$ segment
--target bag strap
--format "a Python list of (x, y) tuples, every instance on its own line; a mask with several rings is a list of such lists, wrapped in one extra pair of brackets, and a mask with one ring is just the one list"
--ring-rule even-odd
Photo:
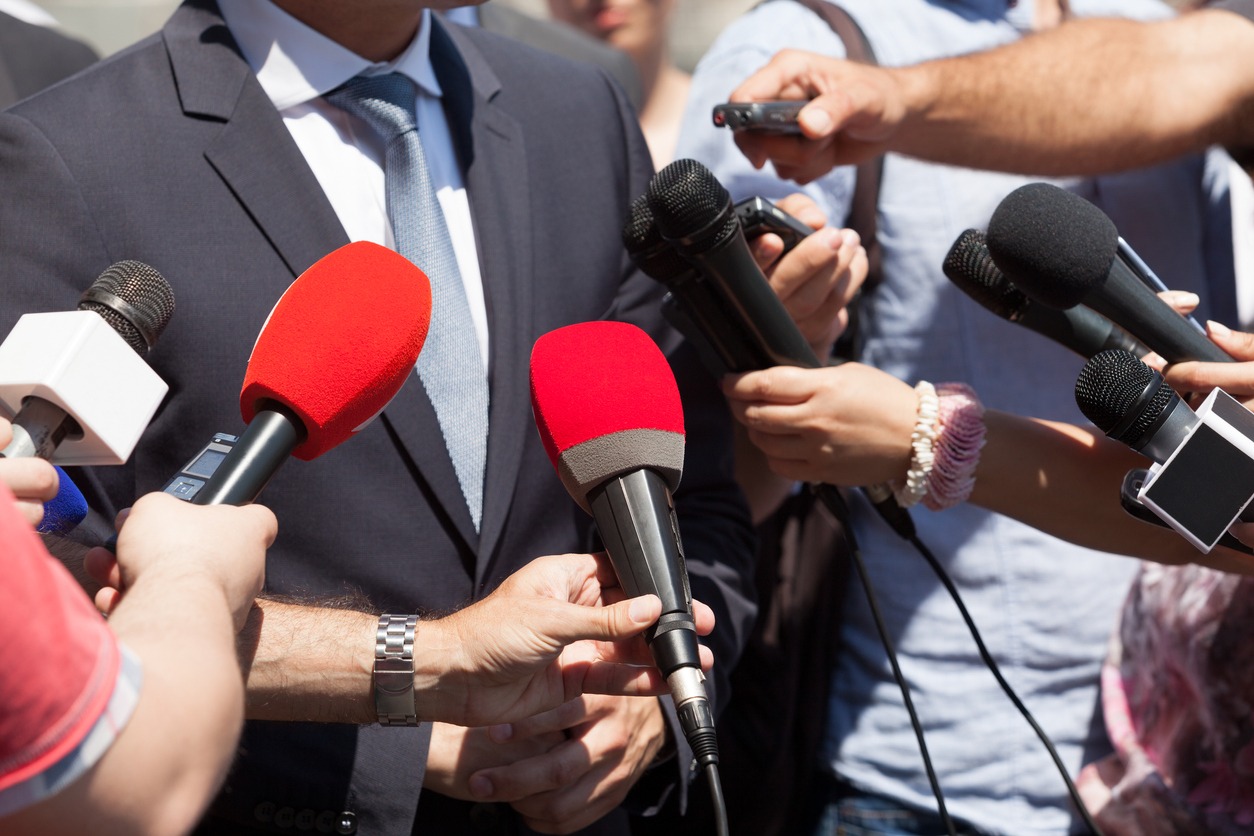
[[(877, 206), (883, 167), (883, 155), (857, 165), (850, 213), (847, 222), (848, 226), (858, 232), (867, 253), (869, 268), (863, 291), (870, 292), (878, 285), (882, 277), (881, 249), (877, 236)], [(878, 64), (874, 51), (860, 26), (843, 7), (825, 0), (794, 0), (812, 11), (829, 25), (845, 45), (847, 58), (852, 61), (873, 65)]]

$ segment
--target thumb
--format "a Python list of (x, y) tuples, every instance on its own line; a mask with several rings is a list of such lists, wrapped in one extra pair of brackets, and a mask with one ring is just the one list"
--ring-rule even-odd
[(1215, 344), (1238, 361), (1245, 361), (1254, 360), (1254, 334), (1231, 330), (1221, 323), (1214, 321), (1207, 321), (1206, 326), (1208, 336)]
[(589, 607), (577, 605), (565, 605), (552, 611), (550, 628), (546, 631), (552, 638), (565, 644), (586, 640), (615, 641), (630, 638), (640, 633), (657, 620), (661, 613), (661, 603), (659, 597), (649, 594), (630, 599), (605, 607)]

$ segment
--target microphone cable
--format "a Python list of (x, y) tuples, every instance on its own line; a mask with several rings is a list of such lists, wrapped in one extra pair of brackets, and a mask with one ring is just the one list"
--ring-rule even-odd
[[(909, 513), (903, 510), (886, 520), (894, 531), (913, 546), (928, 564), (953, 601), (970, 633), (982, 660), (1005, 694), (1041, 741), (1064, 783), (1075, 811), (1093, 836), (1104, 836), (1083, 803), (1076, 787), (1052, 742), (1001, 672), (985, 643), (956, 586), (934, 554), (918, 536)], [(895, 679), (903, 695), (903, 700), (918, 742), (927, 775), (938, 804), (938, 813), (951, 835), (955, 832), (943, 800), (943, 796), (928, 753), (921, 726), (909, 695), (909, 689), (900, 670), (894, 649), (883, 621), (861, 553), (853, 533), (847, 504), (837, 488), (824, 484), (814, 484), (810, 487), (841, 523), (847, 534), (852, 560), (868, 600), (869, 607)], [(877, 507), (883, 518), (885, 513)]]
[(711, 762), (704, 767), (710, 792), (715, 822), (715, 831), (718, 836), (730, 836), (729, 821), (717, 762)]
[(999, 667), (985, 645), (979, 632), (956, 587), (935, 556), (916, 535), (909, 540), (927, 562), (954, 602), (972, 637), (983, 661), (1005, 694), (1040, 739), (1058, 771), (1067, 789), (1068, 794), (1077, 813), (1094, 836), (1102, 836), (1102, 832), (1085, 807), (1075, 786), (1050, 739), (1001, 673)]
[[(811, 484), (810, 488), (842, 525), (849, 546), (851, 557), (869, 606), (872, 617), (896, 682), (901, 692), (904, 704), (917, 740), (927, 777), (937, 804), (937, 810), (949, 836), (958, 836), (955, 826), (947, 810), (941, 788), (927, 748), (923, 729), (913, 704), (909, 687), (900, 668), (893, 643), (887, 629), (855, 536), (847, 504), (837, 487), (826, 484)], [(908, 513), (902, 514), (909, 520)]]

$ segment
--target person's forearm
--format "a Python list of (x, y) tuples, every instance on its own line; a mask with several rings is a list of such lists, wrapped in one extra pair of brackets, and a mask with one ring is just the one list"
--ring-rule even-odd
[(144, 669), (138, 704), (114, 743), (90, 771), (62, 792), (4, 822), (6, 834), (117, 834), (126, 836), (187, 833), (196, 822), (226, 773), (243, 720), (243, 682), (234, 648), (232, 619), (221, 589), (200, 578), (154, 573), (136, 583), (110, 618), (110, 628), (124, 645), (139, 657)]
[(932, 62), (896, 71), (906, 100), (908, 114), (891, 139), (894, 151), (938, 162), (1035, 174), (1089, 174), (1137, 167), (1168, 159), (1215, 142), (1250, 141), (1254, 130), (1254, 24), (1228, 12), (1212, 9), (1153, 24), (1113, 19), (1076, 20), (1006, 47), (957, 59)]
[[(374, 653), (379, 614), (359, 611), (258, 599), (239, 638), (240, 654), (244, 663), (247, 688), (247, 713), (248, 719), (363, 724), (377, 722), (373, 682)], [(457, 705), (465, 691), (465, 668), (452, 618), (419, 621), (415, 637), (415, 697), (418, 716), (424, 720), (442, 720), (456, 717)]]
[(1089, 429), (989, 410), (985, 415), (987, 433), (970, 502), (1018, 520), (1053, 535), (1085, 547), (1167, 563), (1198, 563), (1222, 570), (1254, 574), (1254, 559), (1218, 547), (1207, 556), (1170, 530), (1132, 518), (1121, 508), (1120, 487), (1127, 470), (1148, 466), (1148, 461), (1124, 446)]

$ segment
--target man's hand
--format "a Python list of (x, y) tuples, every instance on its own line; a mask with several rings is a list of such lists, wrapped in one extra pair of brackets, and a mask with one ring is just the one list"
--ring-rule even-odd
[(566, 735), (559, 730), (523, 735), (506, 736), (499, 733), (493, 734), (495, 727), (468, 728), (442, 723), (432, 723), (431, 738), (424, 775), (424, 789), (462, 800), (481, 800), (471, 790), (469, 779), (479, 771), (496, 767), (504, 767), (543, 755), (567, 740)]
[(590, 825), (618, 806), (665, 744), (667, 733), (664, 717), (656, 698), (584, 696), (543, 714), (509, 725), (491, 728), (492, 739), (504, 742), (542, 738), (555, 732), (564, 732), (568, 739), (545, 754), (509, 765), (479, 771), (470, 777), (469, 787), (477, 800), (510, 801), (529, 827), (542, 833), (568, 833)]
[(794, 249), (781, 257), (784, 241), (774, 233), (763, 234), (750, 243), (756, 262), (763, 268), (773, 289), (817, 356), (822, 359), (830, 356), (833, 345), (848, 323), (847, 305), (867, 276), (866, 253), (856, 232), (826, 227), (827, 218), (808, 196), (798, 193), (776, 202), (778, 208), (793, 215), (816, 231), (800, 241)]
[[(539, 558), (512, 575), (488, 597), (442, 620), (419, 623), (415, 652), (417, 705), (419, 717), (471, 726), (518, 720), (550, 709), (584, 694), (658, 695), (667, 689), (640, 634), (660, 616), (660, 599), (650, 594), (626, 601), (607, 557), (574, 554)], [(698, 634), (708, 634), (715, 623), (711, 609), (694, 601), (694, 613)], [(713, 664), (711, 652), (701, 647), (703, 668)]]
[(905, 91), (897, 71), (793, 50), (781, 51), (729, 95), (728, 101), (810, 100), (797, 117), (803, 135), (789, 136), (742, 130), (735, 133), (736, 144), (755, 167), (760, 168), (769, 160), (781, 178), (808, 183), (840, 165), (855, 164), (882, 154), (907, 115)]

